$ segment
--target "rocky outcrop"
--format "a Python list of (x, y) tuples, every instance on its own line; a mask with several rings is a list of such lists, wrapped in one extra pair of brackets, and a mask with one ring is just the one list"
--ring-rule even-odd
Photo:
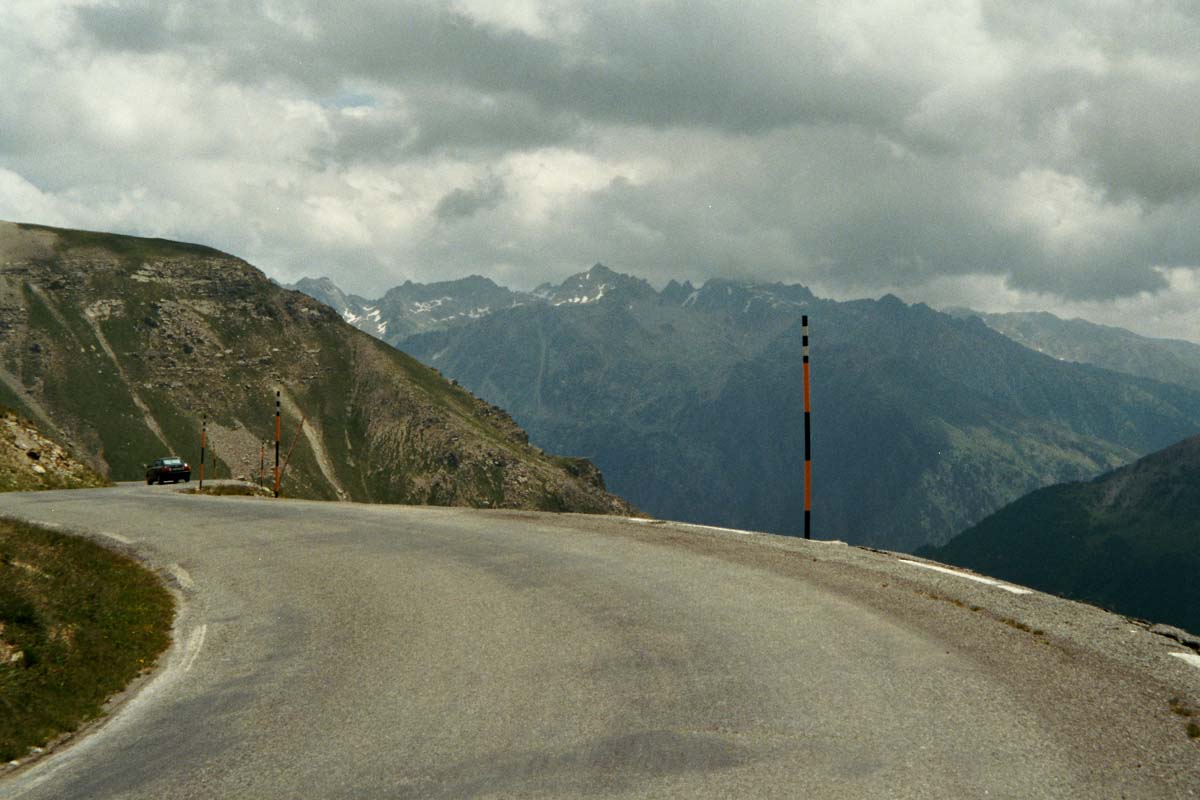
[(81, 488), (106, 486), (109, 482), (77, 460), (63, 447), (43, 434), (32, 422), (21, 417), (10, 409), (0, 409), (0, 492), (48, 489)]

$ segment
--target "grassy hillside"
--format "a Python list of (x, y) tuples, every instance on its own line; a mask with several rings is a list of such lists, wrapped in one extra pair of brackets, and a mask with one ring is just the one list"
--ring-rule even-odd
[(330, 499), (627, 512), (629, 507), (607, 494), (597, 473), (574, 474), (535, 449), (508, 415), (446, 381), (435, 371), (344, 323), (336, 312), (299, 293), (280, 289), (244, 261), (208, 248), (159, 240), (0, 223), (0, 324), (8, 333), (0, 343), (0, 399), (55, 431), (98, 472), (115, 480), (140, 479), (144, 463), (168, 453), (198, 461), (201, 417), (208, 416), (210, 451), (222, 476), (256, 478), (262, 443), (273, 437), (276, 390), (281, 392), (285, 451), (296, 441), (287, 473), (286, 495)]

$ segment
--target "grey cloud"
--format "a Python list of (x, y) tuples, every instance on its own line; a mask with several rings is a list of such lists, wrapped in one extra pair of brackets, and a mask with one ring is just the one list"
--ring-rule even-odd
[(1168, 85), (1153, 85), (1143, 80), (1122, 82), (1107, 88), (1080, 123), (1084, 157), (1089, 159), (1097, 179), (1118, 197), (1131, 193), (1153, 204), (1165, 203), (1197, 192), (1200, 188), (1200, 77)]
[(426, 96), (420, 117), (421, 121), (410, 147), (410, 152), (423, 154), (445, 150), (505, 152), (562, 144), (574, 139), (581, 129), (581, 120), (571, 113), (544, 110), (529, 98), (518, 94), (506, 93), (482, 97), (451, 92), (431, 93)]
[(581, 127), (580, 119), (569, 115), (546, 112), (530, 99), (521, 95), (482, 96), (460, 90), (423, 86), (407, 91), (402, 105), (384, 99), (360, 114), (336, 114), (331, 117), (329, 140), (314, 153), (318, 158), (342, 164), (367, 164), (384, 165), (442, 156), (481, 162), (506, 153), (567, 144), (578, 137)]
[(83, 30), (94, 38), (104, 49), (142, 52), (158, 51), (171, 46), (174, 38), (168, 20), (169, 7), (167, 3), (142, 2), (119, 5), (104, 5), (79, 7), (74, 9)]
[[(590, 10), (583, 32), (570, 42), (553, 42), (510, 31), (500, 31), (459, 15), (416, 4), (370, 1), (348, 15), (342, 7), (313, 3), (308, 9), (317, 24), (318, 34), (311, 40), (252, 14), (191, 3), (173, 20), (151, 7), (129, 6), (81, 14), (82, 23), (106, 46), (140, 49), (151, 45), (189, 47), (205, 43), (214, 50), (231, 80), (263, 81), (282, 74), (320, 91), (327, 91), (348, 74), (403, 88), (413, 83), (465, 87), (481, 93), (523, 93), (551, 113), (577, 114), (592, 120), (656, 126), (699, 125), (745, 132), (809, 121), (856, 121), (878, 124), (895, 115), (918, 96), (916, 87), (902, 75), (831, 69), (829, 46), (816, 37), (806, 43), (775, 37), (772, 32), (801, 12), (792, 3), (765, 4), (756, 16), (723, 2), (600, 5)], [(242, 34), (231, 37), (229, 18), (238, 16)]]
[(452, 221), (473, 216), (480, 211), (496, 207), (505, 198), (505, 185), (500, 179), (494, 177), (478, 182), (469, 189), (457, 188), (442, 197), (434, 209), (435, 216), (444, 221)]

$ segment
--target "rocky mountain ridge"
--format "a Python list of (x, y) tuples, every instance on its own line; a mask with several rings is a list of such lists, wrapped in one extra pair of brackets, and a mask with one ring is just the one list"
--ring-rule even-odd
[(381, 298), (370, 299), (345, 292), (328, 277), (304, 278), (283, 288), (299, 291), (338, 311), (346, 322), (395, 346), (412, 335), (470, 324), (491, 314), (523, 306), (584, 306), (605, 300), (654, 300), (662, 304), (716, 311), (749, 313), (761, 310), (795, 310), (815, 298), (806, 287), (779, 283), (760, 284), (715, 278), (698, 289), (689, 281), (681, 283), (672, 280), (659, 293), (644, 279), (615, 272), (599, 262), (584, 272), (569, 276), (561, 284), (543, 283), (529, 293), (500, 286), (489, 279), (475, 275), (455, 280), (421, 284), (408, 281), (387, 291)]
[(394, 344), (413, 334), (463, 324), (498, 310), (541, 300), (535, 294), (511, 291), (479, 276), (471, 276), (459, 280), (416, 285), (410, 281), (389, 290), (380, 298), (372, 300), (344, 292), (328, 278), (306, 278), (286, 287), (306, 294), (338, 311), (344, 321), (373, 336)]
[(1119, 327), (1098, 324), (1078, 318), (1067, 320), (1046, 312), (984, 313), (962, 308), (950, 308), (945, 312), (963, 318), (976, 317), (995, 330), (1032, 349), (1059, 359), (1091, 364), (1116, 371), (1200, 390), (1200, 344), (1182, 340), (1145, 337)]

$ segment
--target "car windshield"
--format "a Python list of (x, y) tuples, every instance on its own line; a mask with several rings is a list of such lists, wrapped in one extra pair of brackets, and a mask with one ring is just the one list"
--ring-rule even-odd
[(181, 458), (173, 457), (171, 458), (167, 458), (161, 459), (161, 464), (165, 466), (177, 466), (182, 465), (183, 462)]

